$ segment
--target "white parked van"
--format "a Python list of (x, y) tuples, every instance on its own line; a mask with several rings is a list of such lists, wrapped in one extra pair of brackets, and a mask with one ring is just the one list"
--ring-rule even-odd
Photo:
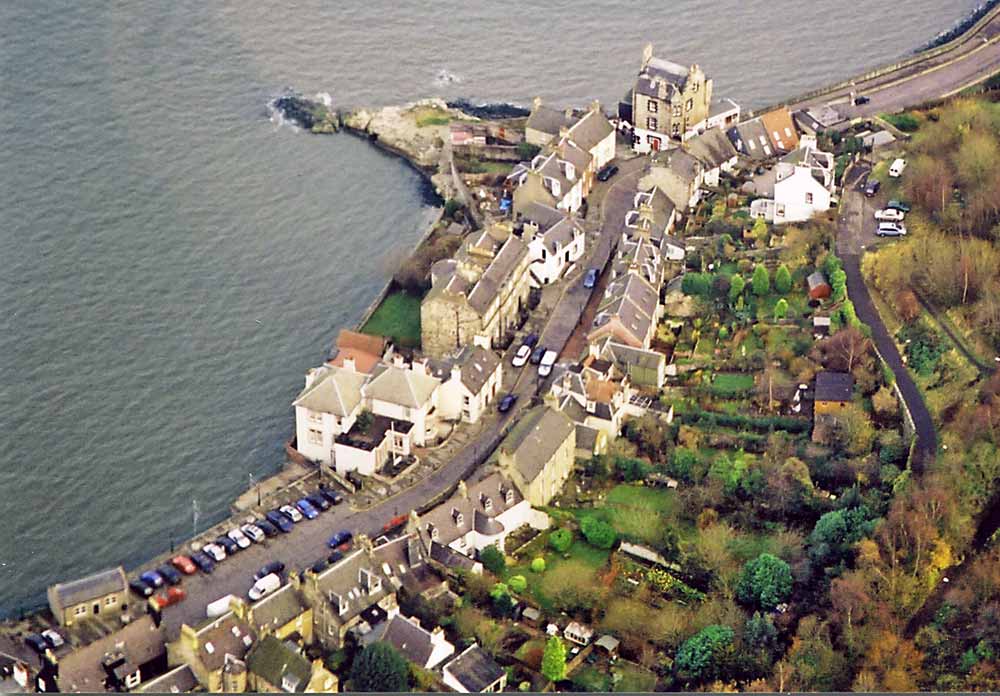
[(558, 355), (554, 350), (547, 350), (544, 354), (540, 362), (538, 370), (539, 376), (544, 377), (548, 376), (550, 374)]
[(897, 178), (901, 176), (906, 167), (907, 163), (905, 159), (898, 158), (890, 165), (889, 172), (890, 177)]
[(250, 600), (255, 601), (259, 600), (280, 588), (281, 584), (281, 580), (279, 575), (275, 573), (271, 573), (256, 581), (248, 593)]
[(206, 610), (207, 617), (212, 618), (216, 618), (230, 612), (231, 600), (236, 599), (235, 595), (229, 594), (208, 604)]

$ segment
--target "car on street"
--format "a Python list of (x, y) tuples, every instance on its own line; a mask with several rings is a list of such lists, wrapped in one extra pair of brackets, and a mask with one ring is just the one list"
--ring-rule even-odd
[(152, 595), (155, 590), (151, 585), (141, 580), (137, 579), (129, 582), (129, 587), (133, 592), (142, 597), (148, 597)]
[(353, 535), (350, 531), (342, 530), (335, 533), (329, 540), (327, 545), (331, 548), (337, 548), (349, 543), (353, 537)]
[(187, 575), (191, 575), (196, 573), (198, 569), (197, 567), (190, 557), (185, 555), (176, 555), (171, 560), (171, 564), (181, 572)]
[(539, 376), (544, 377), (548, 376), (551, 372), (554, 365), (559, 355), (553, 350), (547, 350), (541, 360), (539, 364), (538, 372)]
[(217, 562), (222, 562), (227, 556), (226, 549), (221, 545), (214, 543), (207, 543), (202, 547), (202, 551), (212, 559)]
[(344, 558), (344, 554), (340, 551), (333, 551), (326, 559), (329, 565), (333, 565), (335, 564)]
[(265, 533), (256, 523), (249, 523), (241, 526), (240, 531), (250, 540), (255, 543), (262, 543), (266, 537)]
[(338, 492), (328, 488), (319, 488), (319, 494), (333, 505), (339, 505), (343, 500), (343, 496)]
[(318, 573), (322, 572), (326, 568), (328, 564), (325, 558), (321, 558), (314, 563), (310, 568), (314, 573)]
[(306, 499), (304, 498), (296, 501), (295, 506), (302, 514), (305, 518), (310, 520), (315, 519), (319, 516), (319, 511)]
[(517, 399), (517, 395), (510, 393), (508, 393), (499, 400), (498, 407), (498, 412), (505, 413), (511, 409)]
[(866, 184), (864, 191), (865, 196), (870, 198), (875, 196), (879, 191), (881, 187), (880, 182), (876, 179), (869, 179)]
[(261, 567), (254, 575), (254, 582), (270, 574), (276, 574), (280, 575), (285, 569), (285, 563), (278, 561), (272, 561)]
[(225, 535), (221, 535), (213, 540), (214, 544), (223, 548), (228, 556), (235, 555), (241, 548), (236, 541)]
[(215, 567), (215, 563), (211, 557), (206, 553), (202, 551), (198, 551), (193, 553), (192, 553), (190, 557), (193, 563), (205, 574), (211, 574)]
[(281, 579), (279, 575), (272, 573), (257, 580), (250, 589), (248, 593), (249, 600), (257, 601), (279, 589), (281, 586)]
[(538, 365), (548, 350), (543, 346), (537, 346), (532, 353), (529, 362), (534, 365)]
[(905, 213), (895, 208), (885, 208), (883, 209), (879, 209), (875, 211), (874, 216), (875, 220), (880, 221), (898, 222), (903, 220), (905, 217)]
[(903, 201), (892, 199), (886, 204), (886, 208), (890, 208), (898, 210), (904, 213), (907, 213), (911, 211), (911, 206)]
[(236, 528), (228, 531), (226, 536), (231, 540), (236, 543), (239, 548), (242, 549), (249, 548), (252, 542), (250, 540), (240, 529)]
[(591, 289), (596, 286), (599, 274), (598, 269), (592, 268), (586, 272), (583, 283), (585, 289)]
[(327, 511), (331, 506), (331, 502), (319, 493), (315, 492), (307, 495), (306, 498), (315, 509), (322, 511)]
[(539, 335), (536, 333), (531, 333), (523, 339), (522, 345), (526, 345), (530, 348), (534, 348), (537, 344), (539, 340)]
[(180, 572), (170, 564), (166, 563), (156, 569), (159, 574), (165, 579), (168, 584), (173, 585), (181, 584), (182, 576)]
[(532, 350), (531, 347), (525, 344), (519, 347), (512, 359), (512, 365), (515, 367), (523, 367), (527, 362)]
[(870, 103), (870, 98), (865, 95), (857, 95), (854, 99), (854, 105), (862, 105)]
[(300, 522), (304, 519), (302, 513), (297, 508), (289, 504), (287, 504), (280, 507), (279, 511), (285, 515), (294, 523)]
[(65, 640), (61, 634), (52, 629), (47, 629), (41, 632), (41, 635), (52, 649), (56, 649), (65, 645)]
[(291, 532), (293, 528), (292, 520), (280, 510), (272, 510), (266, 513), (266, 520), (279, 529), (281, 532), (286, 533)]
[(27, 646), (40, 655), (44, 654), (50, 647), (45, 639), (41, 635), (32, 633), (25, 637), (24, 642)]
[(206, 604), (206, 615), (210, 618), (216, 618), (229, 612), (230, 610), (232, 600), (238, 599), (235, 595), (229, 594)]
[(905, 226), (901, 223), (885, 222), (880, 223), (876, 232), (877, 236), (883, 237), (888, 236), (905, 236), (907, 233)]
[(598, 172), (597, 177), (598, 180), (603, 182), (607, 181), (615, 175), (619, 170), (618, 166), (613, 164), (608, 164)]
[(266, 537), (274, 537), (280, 533), (277, 527), (266, 519), (257, 519), (253, 524), (259, 528), (264, 533)]
[(165, 608), (176, 604), (182, 601), (186, 598), (186, 594), (185, 590), (179, 587), (169, 587), (166, 593), (156, 594), (151, 601), (161, 610)]
[(165, 583), (164, 577), (154, 570), (143, 572), (139, 577), (139, 579), (156, 588), (162, 587)]

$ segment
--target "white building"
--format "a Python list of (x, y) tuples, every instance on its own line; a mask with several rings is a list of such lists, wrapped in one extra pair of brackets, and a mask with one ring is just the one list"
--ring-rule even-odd
[(350, 430), (362, 408), (361, 388), (369, 376), (355, 371), (353, 361), (349, 360), (343, 368), (327, 365), (310, 370), (306, 374), (305, 387), (293, 403), (296, 417), (296, 446), (299, 452), (311, 460), (326, 463), (332, 462), (334, 455), (334, 441), (336, 437)]
[(751, 216), (755, 218), (762, 217), (777, 224), (806, 221), (815, 214), (828, 210), (831, 206), (834, 183), (835, 162), (833, 155), (816, 149), (814, 138), (803, 137), (802, 146), (782, 159), (775, 168), (774, 199), (758, 199), (751, 204)]
[(531, 261), (529, 268), (530, 282), (533, 287), (539, 287), (557, 281), (566, 269), (580, 259), (584, 253), (586, 236), (582, 224), (576, 217), (567, 215), (561, 211), (541, 203), (528, 203), (519, 212), (519, 218), (522, 223), (522, 241), (527, 244)]
[(455, 357), (438, 360), (427, 360), (427, 368), (431, 374), (442, 381), (438, 396), (438, 419), (456, 422), (476, 423), (496, 397), (502, 384), (502, 362), (495, 353), (480, 346), (466, 346)]

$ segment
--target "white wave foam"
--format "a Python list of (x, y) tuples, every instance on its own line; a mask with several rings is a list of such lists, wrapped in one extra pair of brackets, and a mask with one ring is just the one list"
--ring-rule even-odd
[(462, 82), (462, 78), (446, 69), (440, 69), (436, 75), (434, 83), (437, 87), (441, 87), (452, 84), (459, 84)]
[(333, 100), (331, 95), (327, 92), (317, 92), (314, 98), (324, 104), (327, 108), (331, 108), (333, 104)]

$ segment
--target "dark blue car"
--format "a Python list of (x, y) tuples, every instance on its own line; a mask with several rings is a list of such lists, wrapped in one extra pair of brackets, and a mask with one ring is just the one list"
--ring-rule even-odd
[(594, 288), (596, 285), (598, 277), (598, 270), (593, 268), (588, 270), (584, 278), (583, 284), (585, 288), (590, 289)]
[(522, 345), (526, 345), (533, 349), (536, 346), (539, 340), (539, 335), (536, 333), (532, 333), (527, 336), (522, 343)]
[(164, 577), (157, 572), (152, 570), (142, 573), (139, 577), (139, 579), (156, 588), (162, 587), (165, 583)]
[(293, 522), (283, 513), (277, 510), (272, 510), (266, 513), (266, 519), (275, 526), (282, 532), (287, 533), (292, 531), (293, 527)]
[(349, 542), (353, 538), (353, 534), (350, 531), (342, 530), (333, 535), (328, 542), (328, 547), (335, 548), (341, 546)]
[(299, 500), (295, 503), (296, 508), (309, 520), (316, 519), (320, 513), (317, 510), (307, 499), (304, 498)]
[(180, 572), (179, 572), (169, 564), (165, 564), (158, 568), (156, 572), (160, 574), (170, 585), (176, 585), (181, 583), (182, 579)]
[(499, 402), (498, 407), (498, 411), (502, 413), (509, 411), (516, 401), (518, 397), (514, 394), (506, 394)]
[(280, 533), (279, 532), (278, 528), (266, 519), (257, 519), (254, 523), (257, 527), (261, 529), (267, 537), (273, 537)]
[(198, 567), (201, 571), (207, 574), (212, 573), (215, 567), (215, 562), (205, 553), (201, 551), (198, 551), (191, 554), (191, 559)]

